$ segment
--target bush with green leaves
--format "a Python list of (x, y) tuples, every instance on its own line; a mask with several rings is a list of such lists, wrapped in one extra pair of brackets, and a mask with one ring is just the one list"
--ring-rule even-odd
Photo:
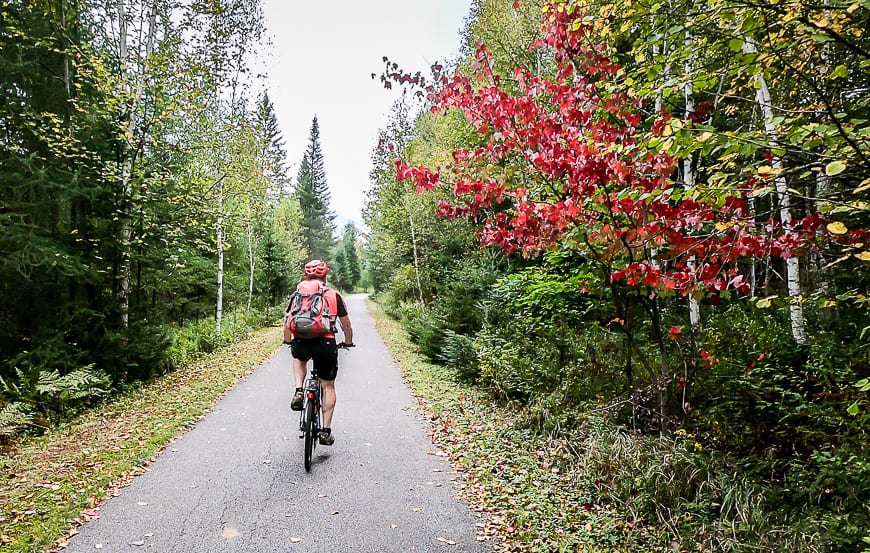
[(807, 533), (822, 532), (835, 550), (850, 550), (862, 539), (862, 528), (870, 528), (870, 448), (866, 437), (870, 414), (860, 410), (849, 412), (861, 392), (853, 385), (868, 369), (862, 343), (837, 340), (838, 332), (818, 333), (810, 347), (795, 345), (782, 314), (745, 304), (734, 304), (707, 318), (702, 346), (711, 353), (713, 365), (698, 370), (688, 388), (691, 411), (687, 424), (705, 444), (746, 459), (734, 469), (750, 481), (765, 483), (763, 497), (771, 518)]
[(456, 371), (461, 378), (468, 380), (476, 380), (479, 376), (479, 363), (475, 349), (473, 338), (454, 332), (453, 330), (447, 329), (444, 334), (439, 360), (446, 366)]
[(405, 304), (406, 306), (403, 314), (402, 321), (411, 339), (418, 347), (421, 353), (431, 361), (438, 362), (441, 357), (445, 334), (448, 329), (445, 317), (436, 311), (419, 305), (412, 307), (413, 304)]
[(212, 352), (221, 347), (241, 340), (253, 330), (268, 325), (277, 325), (283, 318), (283, 306), (277, 306), (266, 309), (256, 310), (237, 309), (225, 315), (222, 320), (221, 333), (217, 334), (214, 320), (208, 319), (190, 322), (174, 330), (170, 337), (171, 343), (166, 352), (165, 370), (171, 370), (184, 365), (201, 354)]

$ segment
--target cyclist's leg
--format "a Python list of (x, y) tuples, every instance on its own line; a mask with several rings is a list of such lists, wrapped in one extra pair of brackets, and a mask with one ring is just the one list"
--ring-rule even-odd
[(331, 428), (331, 422), (336, 402), (335, 380), (327, 381), (321, 379), (322, 389), (322, 406), (323, 428)]
[(291, 354), (293, 358), (293, 366), (295, 389), (291, 403), (291, 409), (297, 411), (301, 410), (304, 402), (302, 391), (301, 391), (307, 371), (307, 362), (312, 358), (312, 354), (310, 350), (310, 345), (303, 341), (294, 339), (290, 344)]
[(335, 380), (338, 370), (338, 351), (335, 339), (330, 338), (319, 341), (316, 353), (313, 358), (317, 374), (322, 384), (322, 393), (321, 402), (323, 422), (323, 428), (331, 428), (331, 423), (336, 401)]
[(307, 372), (307, 360), (298, 359), (294, 358), (293, 361), (294, 377), (296, 388), (300, 388), (303, 386), (305, 377)]

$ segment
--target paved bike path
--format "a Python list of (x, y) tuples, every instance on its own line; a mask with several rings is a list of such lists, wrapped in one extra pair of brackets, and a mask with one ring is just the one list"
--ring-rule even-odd
[(341, 354), (337, 384), (338, 402), (333, 422), (336, 445), (316, 448), (311, 474), (303, 470), (303, 443), (298, 437), (298, 414), (288, 410), (292, 383), (289, 351), (285, 346), (229, 394), (199, 424), (168, 447), (146, 472), (100, 508), (100, 517), (80, 528), (66, 552), (305, 552), (326, 551), (363, 553), (430, 552), (483, 552), (492, 550), (476, 540), (476, 518), (456, 496), (450, 465), (434, 454), (425, 424), (418, 419), (414, 401), (368, 316), (363, 296), (351, 296), (347, 299), (357, 347)]

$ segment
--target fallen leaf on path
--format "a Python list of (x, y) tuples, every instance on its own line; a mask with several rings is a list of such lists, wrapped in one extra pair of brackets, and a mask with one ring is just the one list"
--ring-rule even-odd
[(137, 546), (137, 547), (146, 545), (144, 540), (138, 540), (140, 541), (135, 541), (130, 543), (129, 545), (133, 546)]
[(95, 549), (101, 549), (103, 548), (103, 544), (95, 544)]
[(339, 513), (339, 511), (337, 510), (335, 511), (334, 511), (330, 514), (334, 515), (338, 515)]
[(136, 505), (141, 506), (147, 506), (148, 504), (149, 503), (142, 501), (140, 501), (136, 503), (138, 504)]
[(297, 537), (291, 537), (290, 540), (291, 543), (298, 543), (302, 541), (301, 538)]
[(391, 529), (395, 529), (399, 527), (395, 524), (391, 524), (390, 527)]
[(438, 536), (437, 541), (450, 545), (455, 545), (458, 543), (457, 542), (450, 540), (447, 539), (443, 537), (439, 537)]

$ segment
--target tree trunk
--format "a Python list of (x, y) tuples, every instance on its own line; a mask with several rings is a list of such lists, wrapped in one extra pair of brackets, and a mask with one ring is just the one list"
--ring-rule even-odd
[(218, 189), (219, 197), (216, 236), (216, 244), (218, 261), (217, 276), (217, 292), (215, 326), (215, 332), (220, 337), (223, 311), (223, 293), (224, 259), (223, 236), (223, 176), (218, 182)]
[(254, 284), (255, 268), (255, 256), (253, 240), (253, 234), (252, 225), (249, 223), (247, 227), (248, 257), (249, 255), (249, 281), (248, 294), (247, 309), (250, 313), (252, 306), (252, 300)]
[[(120, 280), (118, 290), (118, 300), (122, 326), (126, 328), (129, 324), (129, 305), (131, 270), (132, 217), (129, 212), (132, 201), (132, 174), (136, 152), (132, 144), (138, 129), (138, 109), (144, 95), (144, 71), (153, 50), (156, 27), (157, 4), (156, 0), (151, 4), (144, 56), (141, 60), (141, 73), (134, 71), (132, 77), (135, 82), (135, 92), (127, 108), (128, 112), (121, 157), (121, 177), (122, 203), (120, 211)], [(126, 18), (125, 0), (119, 0), (119, 57), (121, 65), (122, 77), (125, 81), (131, 71), (128, 62), (127, 42), (128, 34)]]
[(419, 298), (421, 305), (424, 301), (419, 266), (418, 251), (416, 239), (415, 230), (413, 219), (410, 209), (408, 209), (409, 221), (414, 260), (414, 266)]
[[(802, 298), (800, 279), (800, 265), (797, 257), (793, 256), (786, 259), (788, 293), (790, 297), (790, 317), (793, 337), (798, 344), (804, 345), (809, 344), (801, 302)], [(756, 100), (763, 114), (765, 133), (770, 147), (774, 148), (778, 141), (778, 135), (774, 121), (774, 116), (771, 97), (766, 81), (762, 73), (758, 73), (753, 77), (756, 87)], [(780, 156), (774, 156), (771, 163), (775, 176), (774, 180), (780, 209), (780, 219), (784, 226), (788, 227), (792, 220), (790, 204), (790, 197), (786, 180), (782, 173), (783, 165)], [(756, 53), (757, 49), (751, 38), (745, 38), (742, 50), (746, 53)], [(791, 232), (787, 227), (786, 232)]]
[[(694, 74), (694, 68), (692, 59), (691, 57), (686, 60), (685, 67), (686, 82), (684, 86), (685, 96), (685, 113), (687, 120), (694, 109), (694, 97), (693, 84), (690, 76)], [(701, 323), (700, 302), (695, 294), (689, 294), (689, 316), (691, 328), (693, 333), (697, 334), (701, 327)], [(683, 161), (683, 169), (685, 186), (688, 188), (694, 188), (696, 181), (693, 164), (693, 155), (690, 153)], [(691, 49), (692, 43), (692, 36), (687, 32), (685, 38), (686, 46)], [(695, 270), (696, 262), (694, 257), (688, 259), (688, 265)]]

